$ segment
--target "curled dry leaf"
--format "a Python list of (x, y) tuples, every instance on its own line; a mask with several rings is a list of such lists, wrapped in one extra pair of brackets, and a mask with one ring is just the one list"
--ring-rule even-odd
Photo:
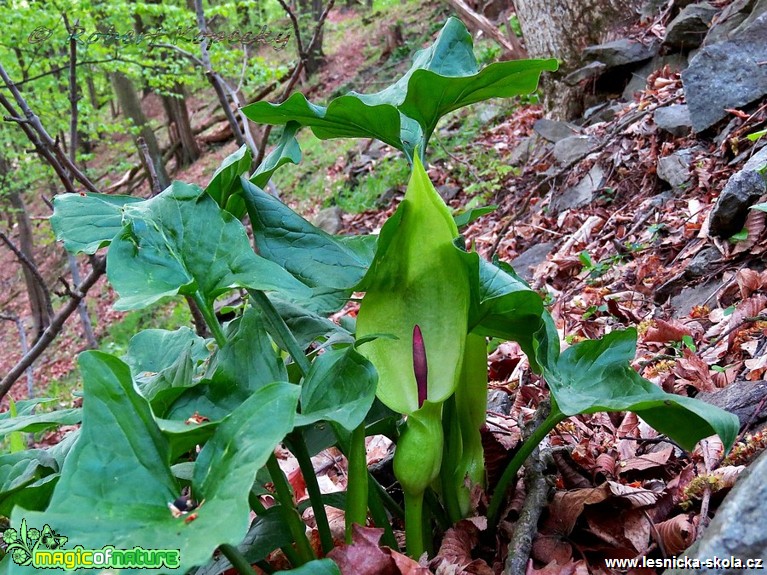
[(764, 278), (760, 273), (748, 268), (744, 268), (736, 271), (736, 281), (740, 291), (742, 299), (748, 299), (754, 292), (764, 288)]
[(668, 556), (675, 556), (680, 554), (694, 542), (696, 533), (695, 527), (688, 515), (682, 514), (655, 525), (656, 536), (660, 545)]
[(747, 230), (747, 235), (746, 239), (738, 242), (734, 248), (732, 253), (733, 255), (746, 252), (752, 250), (757, 243), (765, 228), (765, 219), (766, 213), (759, 210), (749, 210), (744, 226)]
[(739, 332), (743, 329), (747, 329), (751, 324), (743, 322), (747, 317), (754, 317), (760, 314), (767, 306), (767, 297), (763, 295), (759, 294), (742, 301), (737, 307), (735, 311), (731, 314), (728, 329), (733, 329), (728, 338), (728, 347), (732, 346)]
[(620, 462), (618, 471), (622, 474), (631, 471), (641, 471), (662, 466), (667, 463), (674, 451), (674, 447), (670, 445), (659, 451), (648, 453), (629, 459)]
[(745, 470), (745, 466), (742, 465), (738, 466), (726, 466), (718, 468), (710, 474), (720, 479), (718, 485), (719, 489), (729, 489), (733, 487), (741, 473)]
[(606, 477), (614, 478), (616, 474), (616, 462), (615, 455), (611, 453), (601, 453), (596, 459), (595, 473), (600, 473)]
[(479, 529), (471, 520), (462, 520), (446, 532), (437, 556), (430, 564), (437, 574), (448, 573), (452, 575), (494, 575), (493, 571), (485, 561), (480, 559), (473, 559), (471, 554), (473, 549), (479, 542)]
[(655, 342), (665, 344), (671, 342), (680, 342), (685, 335), (692, 336), (692, 333), (688, 327), (677, 320), (664, 321), (660, 319), (656, 319), (653, 324), (646, 330), (643, 340), (645, 342)]
[(678, 377), (675, 387), (678, 391), (683, 391), (685, 386), (690, 386), (700, 391), (714, 391), (716, 387), (711, 377), (708, 365), (698, 356), (688, 349), (685, 348), (684, 357), (677, 361), (672, 372)]
[(342, 575), (400, 575), (401, 571), (395, 563), (388, 548), (384, 549), (379, 547), (379, 541), (385, 530), (378, 528), (361, 527), (355, 524), (353, 527), (352, 544), (334, 548), (328, 555), (338, 566)]

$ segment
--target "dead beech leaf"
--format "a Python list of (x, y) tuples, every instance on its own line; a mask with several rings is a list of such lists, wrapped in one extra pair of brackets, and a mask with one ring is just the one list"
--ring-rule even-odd
[(400, 575), (401, 571), (397, 566), (391, 555), (391, 550), (379, 548), (379, 541), (384, 532), (383, 528), (374, 528), (362, 527), (355, 524), (353, 528), (352, 543), (333, 549), (327, 556), (337, 564), (342, 575)]
[(596, 459), (595, 473), (600, 473), (607, 477), (615, 477), (616, 473), (616, 460), (614, 455), (610, 453), (601, 453)]
[(696, 531), (695, 527), (688, 515), (682, 514), (674, 517), (668, 520), (655, 525), (655, 530), (658, 541), (668, 556), (675, 556), (680, 554), (690, 546), (694, 542)]
[(415, 561), (411, 558), (396, 551), (391, 550), (391, 557), (400, 575), (431, 575), (431, 571), (426, 567)]
[(723, 489), (729, 489), (733, 487), (741, 473), (745, 470), (745, 466), (741, 465), (742, 466), (726, 466), (715, 469), (711, 474), (719, 479), (718, 490)]
[(634, 508), (651, 505), (657, 501), (660, 495), (646, 489), (622, 484), (613, 481), (609, 481), (601, 487), (608, 489), (611, 494), (622, 499), (629, 501)]
[(745, 367), (750, 371), (745, 376), (747, 380), (754, 381), (762, 379), (764, 374), (767, 369), (767, 354), (760, 357), (746, 360), (744, 362)]
[(754, 292), (763, 288), (764, 284), (762, 276), (760, 273), (748, 268), (744, 268), (736, 271), (736, 281), (740, 291), (742, 299), (746, 299), (751, 296)]
[(691, 336), (692, 334), (688, 327), (677, 320), (664, 321), (660, 319), (656, 319), (653, 324), (647, 330), (643, 338), (644, 342), (668, 343), (681, 341), (685, 335)]
[(640, 471), (662, 466), (666, 464), (673, 453), (675, 447), (669, 446), (659, 451), (648, 453), (620, 462), (619, 467), (619, 472), (624, 473), (637, 470)]
[(452, 575), (494, 575), (493, 571), (485, 561), (480, 559), (473, 559), (471, 554), (473, 549), (479, 542), (479, 529), (471, 520), (461, 520), (452, 528), (445, 533), (441, 546), (437, 555), (430, 565), (438, 575), (450, 573)]
[(743, 323), (745, 318), (758, 316), (767, 306), (767, 297), (763, 295), (759, 294), (742, 301), (731, 315), (728, 328), (733, 330), (728, 337), (728, 346), (731, 348), (739, 332), (743, 329), (747, 329), (751, 325), (747, 322)]
[(748, 231), (746, 239), (738, 242), (735, 246), (732, 252), (733, 255), (746, 252), (752, 249), (757, 243), (761, 235), (765, 228), (765, 219), (766, 213), (759, 210), (749, 210), (744, 226)]
[(586, 562), (582, 560), (576, 561), (570, 560), (570, 562), (561, 565), (556, 559), (542, 568), (540, 569), (530, 569), (528, 572), (529, 575), (588, 575), (589, 571)]
[(684, 357), (678, 360), (673, 369), (673, 373), (678, 377), (675, 388), (679, 390), (683, 390), (685, 386), (691, 386), (700, 391), (714, 391), (716, 387), (711, 377), (708, 365), (698, 356), (686, 348), (684, 352)]

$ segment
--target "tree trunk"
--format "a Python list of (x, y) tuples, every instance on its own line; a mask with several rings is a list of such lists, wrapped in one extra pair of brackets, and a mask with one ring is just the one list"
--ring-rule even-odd
[(114, 72), (111, 76), (112, 85), (123, 112), (140, 130), (140, 135), (145, 140), (160, 183), (164, 190), (170, 183), (170, 179), (166, 171), (161, 152), (154, 133), (149, 126), (140, 105), (140, 101), (131, 80), (121, 72)]
[(561, 79), (580, 65), (582, 50), (587, 46), (601, 43), (616, 26), (634, 18), (639, 1), (635, 0), (532, 0), (513, 0), (525, 41), (528, 54), (533, 58), (553, 57), (561, 61), (560, 70), (555, 74), (545, 74), (542, 81), (545, 108), (550, 115), (556, 118), (570, 119), (580, 114), (583, 107), (582, 88), (566, 86)]
[[(48, 313), (44, 288), (35, 275), (26, 265), (22, 264), (22, 268), (27, 291), (34, 329), (34, 340), (38, 339), (50, 323), (51, 318)], [(15, 217), (18, 227), (18, 248), (31, 263), (35, 266), (34, 253), (34, 244), (32, 227), (23, 201), (18, 191), (13, 191), (8, 194), (9, 201), (16, 213)]]
[(195, 162), (200, 156), (200, 150), (193, 133), (186, 101), (186, 91), (182, 85), (176, 84), (171, 91), (179, 96), (166, 95), (162, 98), (168, 121), (168, 128), (172, 147), (177, 142), (181, 143), (176, 152), (177, 166), (188, 166)]
[[(319, 33), (317, 41), (312, 50), (306, 56), (305, 71), (308, 78), (318, 71), (325, 59), (325, 56), (322, 47), (324, 39), (324, 26)], [(306, 13), (311, 10), (312, 22), (316, 25), (319, 21), (323, 11), (323, 4), (322, 0), (312, 0), (310, 7), (307, 0), (303, 0), (300, 4), (302, 12)], [(305, 41), (307, 44), (313, 34), (310, 33), (306, 35)]]

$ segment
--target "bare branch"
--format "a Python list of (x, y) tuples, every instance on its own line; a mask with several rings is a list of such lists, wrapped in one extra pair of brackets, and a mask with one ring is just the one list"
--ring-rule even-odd
[(80, 302), (106, 270), (105, 257), (98, 257), (91, 260), (93, 268), (80, 285), (74, 291), (70, 299), (56, 314), (49, 325), (32, 347), (8, 373), (0, 382), (0, 400), (6, 395), (15, 382), (24, 372), (41, 354), (56, 337), (69, 317), (77, 308)]
[(45, 282), (36, 265), (12, 242), (4, 232), (0, 231), (0, 239), (14, 254), (21, 263), (28, 269), (40, 286), (44, 295), (46, 311), (49, 317), (53, 317), (53, 311), (50, 294)]

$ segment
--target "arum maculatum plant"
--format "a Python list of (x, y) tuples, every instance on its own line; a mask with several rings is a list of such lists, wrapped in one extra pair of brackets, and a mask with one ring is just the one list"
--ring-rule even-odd
[[(83, 423), (53, 448), (25, 450), (14, 440), (12, 453), (0, 455), (0, 511), (13, 525), (46, 526), (84, 548), (180, 549), (180, 571), (211, 575), (232, 566), (246, 574), (254, 563), (271, 573), (267, 558), (277, 548), (302, 573), (339, 573), (334, 563), (316, 558), (289, 483), (273, 453), (280, 443), (292, 451), (302, 468), (323, 554), (335, 545), (325, 510), (326, 504), (345, 510), (347, 526), (371, 522), (385, 529), (384, 543), (396, 548), (392, 525), (400, 525), (402, 506), (367, 473), (365, 436), (384, 432), (397, 443), (393, 468), (404, 493), (407, 551), (417, 557), (431, 548), (435, 516), (441, 529), (473, 512), (471, 489), (486, 488), (480, 428), (485, 419), (488, 337), (518, 341), (533, 370), (544, 377), (551, 393), (552, 413), (519, 449), (492, 494), (487, 515), (491, 529), (498, 521), (507, 490), (527, 457), (550, 430), (567, 417), (601, 411), (633, 411), (687, 450), (707, 435), (718, 434), (729, 449), (739, 428), (736, 417), (696, 400), (665, 393), (631, 369), (637, 335), (633, 328), (579, 343), (560, 354), (558, 334), (540, 298), (505, 263), (487, 261), (467, 249), (454, 220), (423, 169), (429, 138), (443, 114), (488, 98), (509, 97), (534, 91), (541, 72), (557, 68), (550, 59), (504, 62), (478, 69), (469, 33), (459, 21), (450, 19), (432, 46), (417, 53), (410, 71), (377, 95), (350, 93), (320, 107), (298, 93), (279, 106), (257, 102), (244, 110), (255, 121), (286, 125), (276, 148), (252, 174), (250, 153), (244, 148), (227, 158), (205, 189), (177, 181), (153, 199), (95, 194), (58, 195), (51, 224), (69, 252), (91, 254), (107, 248), (107, 277), (119, 297), (115, 308), (136, 311), (179, 296), (194, 301), (204, 317), (206, 331), (149, 329), (135, 335), (122, 358), (93, 350), (79, 355), (84, 397), (82, 409), (34, 414), (37, 401), (17, 403), (15, 416), (0, 416), (0, 435)], [(375, 137), (401, 150), (413, 169), (405, 198), (377, 236), (334, 237), (318, 229), (262, 189), (276, 169), (302, 159), (295, 133), (306, 125), (320, 138)], [(334, 444), (348, 457), (348, 490), (322, 495), (310, 457)], [(365, 291), (355, 325), (336, 325), (326, 317), (345, 306), (355, 291)], [(225, 323), (216, 301), (238, 291), (243, 302), (229, 309)], [(5, 557), (3, 567), (11, 573), (30, 571)], [(253, 247), (241, 220), (247, 213), (253, 232)], [(266, 509), (263, 496), (270, 495), (277, 504)], [(473, 213), (457, 218), (465, 225)]]

